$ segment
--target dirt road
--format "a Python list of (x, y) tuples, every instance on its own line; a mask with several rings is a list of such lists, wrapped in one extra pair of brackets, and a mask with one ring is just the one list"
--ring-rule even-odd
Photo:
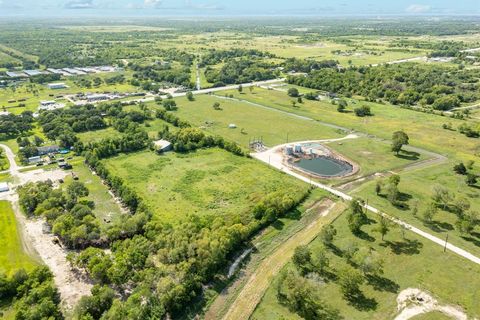
[(5, 151), (7, 157), (10, 163), (10, 167), (7, 171), (12, 177), (14, 182), (10, 184), (11, 191), (0, 193), (0, 200), (6, 200), (11, 202), (18, 225), (23, 244), (24, 250), (35, 258), (39, 257), (44, 264), (47, 265), (54, 275), (54, 281), (60, 293), (63, 307), (68, 310), (72, 309), (82, 296), (89, 295), (92, 285), (87, 278), (71, 269), (69, 263), (66, 259), (68, 252), (58, 245), (54, 243), (54, 236), (50, 233), (45, 233), (43, 227), (44, 223), (44, 219), (27, 219), (20, 209), (18, 201), (18, 197), (15, 188), (25, 183), (50, 180), (55, 181), (65, 177), (69, 173), (60, 169), (46, 171), (42, 169), (21, 172), (24, 167), (18, 166), (15, 161), (15, 154), (8, 146), (0, 144)]
[[(310, 243), (319, 233), (324, 226), (329, 223), (329, 220), (321, 218), (314, 221), (304, 229), (293, 236), (281, 245), (274, 253), (269, 256), (262, 262), (249, 279), (226, 314), (222, 319), (229, 320), (234, 320), (247, 319), (253, 312), (273, 279), (283, 267), (292, 257), (296, 247)], [(323, 218), (335, 210), (335, 203), (331, 200), (324, 200), (319, 209)], [(206, 320), (216, 319), (215, 315), (208, 313), (205, 317)]]

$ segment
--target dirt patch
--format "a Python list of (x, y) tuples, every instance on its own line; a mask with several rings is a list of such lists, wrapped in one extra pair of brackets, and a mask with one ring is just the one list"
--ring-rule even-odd
[(411, 319), (421, 314), (437, 311), (457, 320), (467, 320), (468, 318), (461, 308), (455, 306), (439, 304), (437, 300), (428, 293), (415, 288), (409, 288), (402, 291), (397, 298), (397, 302), (399, 314), (395, 318), (395, 320), (406, 320)]
[(54, 282), (59, 291), (62, 302), (62, 306), (67, 310), (71, 310), (78, 302), (82, 296), (90, 295), (90, 291), (93, 286), (89, 279), (83, 274), (79, 273), (70, 267), (70, 263), (66, 259), (68, 251), (54, 243), (55, 236), (48, 233), (44, 233), (44, 220), (40, 219), (34, 220), (26, 218), (20, 211), (18, 203), (18, 198), (15, 194), (11, 199), (16, 218), (20, 225), (22, 230), (23, 241), (26, 245), (28, 252), (40, 257), (43, 262), (47, 265), (54, 275)]

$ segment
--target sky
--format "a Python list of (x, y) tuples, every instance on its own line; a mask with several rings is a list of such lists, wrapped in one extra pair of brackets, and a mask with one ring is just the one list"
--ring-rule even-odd
[(480, 15), (480, 0), (340, 0), (218, 0), (0, 0), (0, 16), (27, 16), (31, 17), (58, 16), (243, 16), (247, 15), (254, 16), (296, 16), (300, 15), (321, 16), (366, 15)]

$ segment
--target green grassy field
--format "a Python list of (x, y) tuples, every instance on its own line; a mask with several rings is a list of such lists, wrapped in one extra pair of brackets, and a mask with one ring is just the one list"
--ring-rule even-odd
[[(421, 238), (410, 232), (406, 232), (406, 236), (404, 240), (401, 231), (397, 229), (393, 230), (385, 237), (385, 241), (381, 241), (379, 234), (374, 232), (375, 224), (362, 228), (369, 235), (363, 240), (352, 235), (348, 228), (345, 213), (333, 223), (338, 232), (333, 243), (341, 251), (352, 243), (375, 250), (384, 260), (384, 268), (383, 281), (376, 284), (372, 282), (362, 285), (361, 289), (369, 303), (363, 304), (363, 308), (347, 303), (343, 297), (336, 281), (318, 282), (325, 302), (329, 305), (339, 310), (341, 315), (346, 319), (393, 319), (397, 311), (396, 298), (399, 292), (407, 288), (418, 288), (433, 294), (441, 303), (459, 305), (472, 317), (478, 317), (480, 313), (480, 306), (477, 302), (479, 298), (478, 288), (480, 284), (480, 267), (448, 252), (444, 254), (442, 247)], [(258, 306), (251, 319), (265, 320), (276, 319), (301, 319), (278, 302), (276, 294), (276, 280), (272, 284)], [(329, 251), (330, 271), (334, 272), (347, 264), (344, 258)], [(321, 242), (317, 239), (309, 246), (313, 251), (321, 246)], [(287, 268), (294, 268), (291, 263)]]
[(15, 218), (14, 213), (9, 202), (5, 201), (0, 201), (0, 237), (1, 241), (0, 252), (0, 273), (4, 273), (10, 275), (19, 269), (23, 268), (27, 270), (31, 269), (36, 265), (36, 261), (24, 251), (24, 250)]
[(360, 169), (358, 173), (354, 177), (370, 175), (379, 172), (384, 172), (392, 170), (399, 170), (418, 161), (428, 160), (429, 156), (423, 153), (415, 153), (403, 152), (398, 156), (391, 152), (391, 147), (389, 143), (381, 140), (364, 137), (361, 138), (348, 140), (344, 140), (340, 142), (334, 142), (326, 143), (327, 146), (359, 165)]
[[(74, 166), (72, 170), (78, 177), (80, 182), (84, 183), (89, 191), (88, 199), (96, 203), (93, 212), (102, 224), (106, 226), (110, 223), (116, 222), (124, 213), (121, 209), (120, 205), (116, 202), (110, 193), (106, 185), (103, 184), (101, 178), (93, 174), (90, 170), (84, 163), (82, 158), (77, 158), (69, 162)], [(67, 185), (73, 181), (73, 177), (69, 176), (64, 180)]]
[[(336, 110), (336, 106), (326, 101), (308, 101), (304, 99), (304, 104), (297, 104), (296, 108), (292, 107), (291, 98), (284, 92), (256, 88), (252, 95), (247, 89), (241, 95), (235, 90), (226, 91), (218, 94), (232, 94), (237, 98), (257, 103), (281, 110), (323, 121), (374, 135), (386, 139), (391, 139), (393, 131), (403, 130), (409, 134), (411, 144), (444, 154), (466, 159), (472, 159), (472, 155), (480, 144), (477, 139), (468, 138), (458, 132), (442, 129), (443, 123), (451, 123), (455, 129), (465, 121), (423, 113), (388, 105), (350, 100), (348, 110), (363, 104), (370, 106), (374, 116), (361, 118), (355, 116), (352, 112), (340, 113)], [(355, 105), (350, 101), (356, 101)], [(462, 148), (458, 148), (461, 144)]]
[[(194, 125), (203, 128), (208, 132), (219, 135), (236, 142), (244, 147), (248, 147), (249, 141), (256, 137), (263, 137), (265, 145), (272, 146), (287, 142), (287, 134), (289, 141), (296, 141), (322, 139), (337, 138), (342, 137), (346, 134), (338, 132), (334, 129), (309, 120), (301, 119), (272, 110), (264, 109), (246, 103), (224, 99), (206, 95), (198, 95), (192, 103), (185, 98), (176, 99), (180, 109), (174, 113), (182, 119), (189, 121)], [(212, 106), (215, 102), (219, 102), (221, 106), (222, 110), (214, 110)], [(230, 129), (228, 124), (234, 124), (238, 127), (235, 129)]]
[(148, 151), (119, 156), (104, 161), (109, 169), (127, 182), (129, 186), (136, 190), (159, 219), (170, 221), (178, 221), (188, 214), (221, 216), (227, 218), (233, 216), (239, 216), (243, 219), (251, 219), (250, 210), (257, 201), (269, 193), (278, 190), (291, 190), (292, 194), (306, 191), (308, 185), (260, 164), (253, 160), (236, 156), (220, 149), (207, 149), (188, 154), (167, 153), (163, 156), (159, 156), (152, 152)]
[[(405, 194), (406, 201), (403, 202), (404, 208), (397, 207), (392, 205), (383, 197), (376, 196), (375, 191), (375, 181), (369, 182), (363, 185), (358, 189), (354, 191), (354, 194), (364, 199), (368, 199), (369, 203), (379, 209), (389, 213), (415, 225), (426, 231), (435, 235), (442, 239), (449, 235), (449, 241), (480, 257), (480, 226), (478, 226), (472, 235), (461, 234), (455, 227), (455, 223), (457, 219), (455, 214), (440, 209), (433, 219), (433, 223), (427, 224), (423, 222), (422, 214), (426, 209), (431, 200), (435, 186), (440, 186), (445, 187), (456, 197), (462, 197), (468, 199), (470, 203), (472, 211), (480, 211), (480, 202), (476, 200), (480, 198), (480, 190), (475, 187), (468, 187), (465, 183), (465, 176), (457, 175), (452, 171), (453, 164), (448, 164), (414, 171), (401, 174), (401, 181), (399, 187), (400, 191)], [(412, 208), (417, 204), (418, 206), (418, 212), (416, 216), (412, 216)]]

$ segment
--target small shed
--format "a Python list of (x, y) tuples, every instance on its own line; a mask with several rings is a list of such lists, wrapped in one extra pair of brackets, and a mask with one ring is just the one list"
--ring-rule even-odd
[(29, 164), (33, 164), (38, 163), (43, 161), (41, 157), (39, 156), (34, 156), (29, 158), (28, 157), (28, 162)]
[(0, 182), (0, 192), (8, 192), (10, 190), (8, 184), (9, 183), (4, 182)]
[(157, 152), (164, 152), (171, 151), (173, 148), (172, 144), (169, 141), (165, 140), (156, 140), (158, 141), (154, 141), (154, 145)]
[(232, 123), (231, 125), (230, 123), (228, 127), (231, 129), (236, 129), (237, 127), (237, 125)]

